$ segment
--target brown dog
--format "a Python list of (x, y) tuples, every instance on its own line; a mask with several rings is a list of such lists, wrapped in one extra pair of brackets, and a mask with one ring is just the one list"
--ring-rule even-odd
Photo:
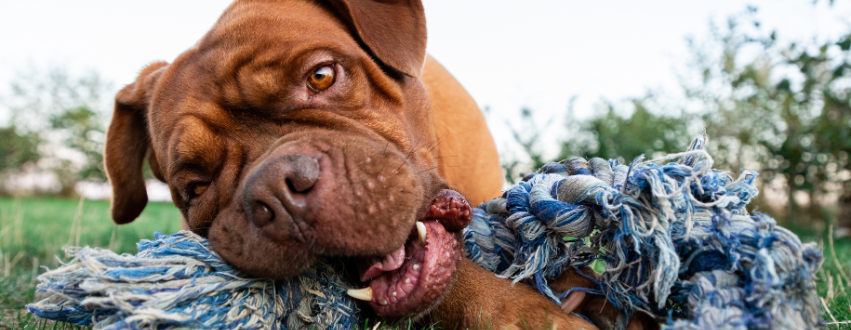
[[(153, 174), (170, 186), (174, 201), (184, 216), (185, 226), (206, 237), (224, 259), (254, 277), (281, 278), (297, 275), (320, 256), (348, 257), (357, 266), (370, 288), (353, 294), (367, 301), (377, 313), (390, 318), (411, 315), (426, 322), (438, 322), (446, 328), (528, 326), (536, 329), (552, 323), (563, 329), (595, 328), (584, 319), (561, 312), (559, 307), (525, 285), (513, 285), (463, 258), (458, 232), (469, 220), (470, 208), (462, 196), (477, 203), (500, 194), (501, 173), (494, 144), (476, 104), (458, 83), (433, 59), (427, 58), (425, 22), (421, 2), (412, 0), (255, 1), (239, 0), (232, 4), (206, 36), (172, 63), (157, 62), (143, 69), (136, 81), (118, 92), (107, 140), (105, 164), (113, 188), (112, 217), (119, 224), (135, 220), (147, 202), (142, 165), (147, 155)], [(579, 297), (565, 305), (575, 307), (583, 300)], [(570, 287), (570, 276), (560, 282)]]

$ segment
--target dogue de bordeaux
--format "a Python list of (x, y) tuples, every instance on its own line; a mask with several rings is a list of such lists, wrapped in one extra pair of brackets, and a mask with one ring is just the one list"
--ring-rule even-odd
[[(105, 166), (113, 188), (112, 217), (119, 225), (135, 220), (148, 202), (142, 168), (146, 157), (153, 175), (169, 185), (173, 200), (184, 216), (184, 226), (208, 238), (217, 254), (251, 276), (281, 278), (297, 275), (320, 256), (345, 257), (358, 272), (364, 288), (351, 294), (365, 301), (378, 314), (390, 319), (411, 316), (415, 322), (461, 328), (537, 328), (553, 325), (561, 329), (595, 329), (587, 320), (567, 313), (524, 284), (512, 285), (464, 258), (459, 232), (469, 222), (471, 210), (467, 200), (478, 203), (499, 195), (502, 179), (494, 143), (478, 108), (466, 91), (442, 66), (426, 54), (426, 26), (422, 4), (417, 0), (236, 0), (204, 37), (170, 64), (161, 61), (144, 67), (136, 81), (117, 93), (114, 114), (106, 137)], [(575, 293), (563, 304), (568, 311), (597, 308), (591, 313), (604, 322), (616, 319), (618, 311)], [(559, 286), (593, 285), (574, 273), (552, 281)], [(630, 327), (640, 329), (641, 322), (631, 322)]]

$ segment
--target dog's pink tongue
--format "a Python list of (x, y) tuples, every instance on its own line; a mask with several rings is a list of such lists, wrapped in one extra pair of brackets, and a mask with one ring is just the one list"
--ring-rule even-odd
[(405, 246), (403, 245), (396, 251), (381, 258), (377, 257), (374, 258), (367, 263), (369, 265), (366, 270), (362, 270), (360, 280), (365, 282), (386, 272), (395, 270), (400, 268), (405, 259)]

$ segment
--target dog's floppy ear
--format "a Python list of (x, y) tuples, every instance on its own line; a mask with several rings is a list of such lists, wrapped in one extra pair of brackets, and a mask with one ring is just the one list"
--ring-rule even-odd
[(111, 215), (116, 224), (124, 224), (132, 221), (140, 215), (148, 201), (143, 172), (143, 163), (150, 146), (150, 138), (147, 127), (147, 116), (150, 93), (167, 65), (165, 62), (156, 62), (146, 67), (142, 70), (134, 83), (128, 85), (118, 92), (115, 99), (114, 112), (107, 134), (104, 155), (104, 164), (108, 179), (112, 187)]
[(425, 16), (423, 6), (420, 0), (330, 0), (342, 18), (355, 29), (361, 40), (378, 59), (388, 66), (408, 76), (417, 77), (421, 75), (425, 61), (427, 37)]

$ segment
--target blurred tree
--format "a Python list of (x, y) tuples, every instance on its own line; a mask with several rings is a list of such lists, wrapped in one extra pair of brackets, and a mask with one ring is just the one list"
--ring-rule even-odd
[(549, 124), (542, 127), (534, 120), (533, 111), (529, 108), (522, 108), (520, 111), (520, 128), (507, 121), (506, 124), (511, 131), (513, 139), (521, 148), (522, 153), (526, 159), (523, 161), (514, 157), (503, 157), (502, 167), (505, 171), (505, 180), (511, 184), (515, 183), (515, 175), (521, 176), (542, 166), (548, 161), (540, 147), (541, 133), (546, 130)]
[[(629, 117), (624, 117), (619, 114), (612, 103), (607, 104), (605, 114), (581, 124), (579, 130), (590, 133), (591, 139), (575, 134), (563, 141), (558, 159), (564, 159), (574, 156), (582, 156), (586, 158), (599, 157), (606, 159), (614, 159), (621, 158), (627, 163), (641, 155), (653, 158), (658, 154), (679, 152), (685, 149), (690, 141), (686, 131), (686, 119), (681, 116), (670, 116), (656, 115), (649, 111), (645, 103), (652, 95), (643, 98), (630, 100), (633, 106), (632, 113)], [(572, 122), (572, 117), (567, 119)]]
[[(821, 109), (812, 122), (812, 137), (814, 149), (811, 154), (805, 157), (812, 163), (806, 174), (806, 181), (822, 183), (810, 189), (818, 192), (827, 191), (824, 186), (831, 183), (838, 184), (842, 193), (839, 200), (839, 223), (847, 227), (851, 225), (851, 163), (847, 157), (851, 149), (851, 32), (834, 44), (826, 43), (820, 47), (816, 56), (811, 56), (805, 52), (798, 53), (791, 61), (807, 77), (804, 84), (804, 92), (812, 96), (806, 100)], [(819, 210), (811, 209), (811, 214)]]
[(85, 162), (80, 166), (79, 170), (78, 177), (82, 179), (97, 180), (105, 180), (106, 178), (103, 166), (103, 153), (105, 133), (101, 116), (86, 106), (69, 109), (52, 116), (51, 121), (52, 128), (63, 133), (70, 138), (63, 143), (68, 147), (81, 153), (85, 158)]
[[(757, 8), (750, 8), (746, 14), (731, 18), (725, 31), (713, 27), (713, 38), (706, 44), (690, 43), (695, 59), (692, 72), (700, 72), (702, 80), (696, 84), (684, 84), (687, 96), (702, 107), (699, 114), (711, 137), (716, 140), (710, 146), (718, 164), (732, 170), (744, 168), (761, 168), (766, 183), (780, 177), (788, 188), (786, 216), (792, 219), (804, 219), (796, 224), (809, 224), (811, 220), (825, 219), (821, 202), (827, 194), (843, 193), (836, 187), (849, 185), (849, 164), (847, 155), (851, 148), (851, 98), (851, 70), (848, 70), (851, 44), (851, 35), (844, 36), (839, 42), (824, 42), (804, 46), (794, 43), (783, 45), (777, 43), (776, 33), (762, 31), (758, 20), (754, 18)], [(804, 192), (808, 197), (808, 211), (800, 210), (797, 192)], [(846, 201), (840, 208), (849, 208)], [(845, 196), (844, 200), (851, 200), (851, 196)]]
[[(27, 136), (38, 148), (27, 147), (34, 151), (41, 150), (37, 164), (38, 169), (54, 173), (59, 183), (59, 193), (66, 196), (74, 194), (74, 185), (81, 180), (103, 181), (105, 177), (102, 167), (102, 152), (104, 140), (105, 115), (102, 110), (108, 106), (101, 97), (111, 90), (110, 84), (103, 81), (97, 72), (92, 71), (84, 74), (71, 74), (65, 68), (53, 67), (46, 70), (31, 69), (19, 72), (10, 87), (10, 93), (3, 98), (2, 106), (11, 113), (9, 129), (13, 128), (21, 136)], [(34, 159), (29, 159), (29, 163), (35, 163)], [(22, 169), (19, 163), (18, 170)]]
[[(534, 111), (528, 108), (521, 109), (519, 125), (507, 122), (514, 140), (521, 149), (521, 157), (502, 155), (503, 167), (506, 173), (506, 181), (513, 183), (525, 173), (533, 171), (548, 162), (559, 161), (575, 156), (579, 156), (587, 158), (596, 157), (611, 159), (621, 158), (628, 162), (641, 155), (652, 157), (656, 155), (682, 151), (690, 141), (687, 131), (686, 118), (679, 116), (668, 116), (653, 114), (645, 104), (654, 97), (649, 93), (645, 98), (631, 100), (632, 109), (617, 109), (611, 101), (603, 105), (605, 114), (586, 121), (579, 121), (573, 118), (573, 107), (576, 97), (571, 98), (568, 108), (565, 126), (563, 132), (567, 134), (561, 142), (554, 142), (560, 145), (560, 152), (555, 158), (547, 157), (541, 147), (541, 138), (548, 127), (539, 125), (534, 119)], [(618, 113), (633, 111), (629, 117), (624, 117)]]
[[(18, 133), (16, 126), (0, 127), (0, 155), (4, 155), (0, 159), (0, 183), (4, 182), (9, 176), (21, 173), (22, 169), (35, 164), (39, 158), (38, 146), (41, 141), (38, 135), (34, 133)], [(7, 193), (5, 184), (0, 184), (0, 194), (5, 194)]]
[[(674, 107), (660, 107), (656, 93), (632, 101), (632, 109), (620, 109), (612, 103), (604, 103), (600, 116), (581, 122), (568, 115), (566, 131), (568, 135), (561, 143), (560, 159), (575, 155), (608, 158), (623, 157), (627, 162), (642, 154), (652, 158), (658, 153), (678, 152), (684, 149), (690, 138), (705, 129), (710, 139), (709, 147), (718, 167), (736, 172), (744, 168), (761, 170), (762, 184), (777, 180), (788, 188), (785, 214), (773, 214), (777, 218), (798, 219), (797, 225), (816, 224), (828, 218), (822, 203), (827, 195), (839, 195), (839, 221), (851, 226), (851, 58), (851, 32), (837, 40), (806, 43), (779, 43), (775, 31), (762, 31), (755, 7), (749, 7), (745, 13), (731, 17), (724, 28), (710, 24), (711, 36), (701, 41), (692, 38), (687, 41), (692, 57), (682, 78), (684, 97), (682, 103)], [(536, 167), (546, 160), (537, 149), (541, 130), (535, 130), (535, 134), (522, 136), (515, 132), (514, 136)], [(808, 196), (807, 209), (801, 209), (799, 197), (800, 193)], [(527, 109), (521, 113), (523, 118), (532, 118), (532, 112)], [(763, 199), (756, 204), (767, 205)]]

